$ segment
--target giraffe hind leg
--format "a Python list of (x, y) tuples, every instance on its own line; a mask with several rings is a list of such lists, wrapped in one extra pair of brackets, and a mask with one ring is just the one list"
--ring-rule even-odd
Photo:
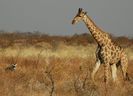
[(113, 81), (114, 82), (118, 81), (117, 80), (117, 71), (116, 64), (112, 64), (111, 66), (111, 70)]
[(128, 64), (128, 60), (125, 54), (123, 57), (122, 55), (121, 62), (121, 67), (123, 75), (124, 80), (130, 80), (127, 72)]

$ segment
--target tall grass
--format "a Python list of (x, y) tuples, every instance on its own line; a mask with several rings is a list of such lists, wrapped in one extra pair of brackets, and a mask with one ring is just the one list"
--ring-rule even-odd
[[(95, 50), (96, 46), (93, 44), (88, 44), (88, 46), (69, 46), (64, 44), (60, 44), (56, 50), (57, 51), (53, 51), (53, 48), (42, 48), (44, 47), (39, 48), (35, 46), (24, 47), (20, 46), (19, 47), (14, 46), (10, 47), (4, 49), (4, 53), (2, 49), (1, 48), (0, 59), (0, 72), (1, 76), (0, 83), (0, 92), (1, 96), (104, 96), (104, 92), (103, 73), (103, 67), (101, 67), (96, 76), (96, 78), (97, 86), (93, 85), (93, 84), (90, 78), (90, 74), (95, 62)], [(118, 72), (119, 76), (119, 79), (121, 83), (121, 86), (117, 86), (117, 87), (110, 81), (108, 88), (109, 88), (109, 96), (131, 96), (133, 93), (133, 81), (132, 79), (133, 75), (132, 73), (133, 69), (131, 68), (133, 59), (133, 57), (132, 59), (133, 51), (131, 48), (127, 48), (127, 52), (129, 57), (129, 73), (131, 78), (131, 82), (123, 82), (121, 74), (121, 72)], [(8, 65), (12, 63), (12, 61), (14, 61), (18, 64), (16, 70), (12, 72), (7, 72), (4, 70)]]
[[(87, 46), (85, 46), (81, 44), (70, 44), (63, 42), (58, 41), (54, 44), (49, 42), (37, 41), (35, 44), (35, 36), (31, 41), (27, 42), (20, 42), (22, 40), (25, 41), (25, 38), (21, 37), (18, 44), (18, 41), (13, 39), (8, 45), (8, 43), (0, 47), (0, 96), (104, 96), (105, 94), (104, 84), (103, 79), (103, 68), (102, 64), (96, 75), (96, 85), (94, 85), (90, 77), (91, 72), (93, 67), (95, 63), (95, 53), (96, 45), (91, 43), (85, 45)], [(129, 70), (130, 81), (128, 82), (124, 82), (122, 78), (121, 70), (119, 69), (118, 68), (119, 85), (117, 85), (113, 84), (111, 77), (110, 75), (109, 81), (110, 79), (108, 86), (107, 85), (108, 91), (107, 96), (132, 96), (133, 94), (133, 47), (131, 46), (126, 48), (126, 52), (128, 55), (129, 61), (129, 65), (128, 72)], [(16, 62), (17, 66), (17, 67), (15, 71), (5, 71), (5, 68), (11, 64)], [(32, 42), (32, 44), (28, 43)]]

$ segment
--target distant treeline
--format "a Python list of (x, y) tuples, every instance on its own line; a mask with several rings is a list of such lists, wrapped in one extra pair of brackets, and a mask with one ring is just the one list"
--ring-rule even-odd
[[(7, 47), (5, 46), (10, 46), (16, 43), (22, 43), (33, 44), (41, 42), (51, 43), (56, 42), (62, 42), (66, 44), (67, 45), (81, 45), (86, 46), (86, 45), (91, 43), (91, 44), (95, 43), (94, 44), (96, 43), (92, 36), (91, 35), (87, 33), (79, 34), (75, 34), (72, 36), (53, 36), (46, 34), (45, 34), (38, 32), (0, 32), (0, 46), (2, 46)], [(132, 45), (133, 43), (133, 38), (131, 39), (130, 39), (127, 37), (122, 36), (120, 37), (111, 36), (111, 37), (113, 40), (113, 41), (122, 46), (127, 47)]]

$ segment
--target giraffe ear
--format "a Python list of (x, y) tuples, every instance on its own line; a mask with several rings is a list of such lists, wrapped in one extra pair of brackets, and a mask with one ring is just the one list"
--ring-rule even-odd
[(84, 12), (84, 14), (87, 14), (87, 12)]

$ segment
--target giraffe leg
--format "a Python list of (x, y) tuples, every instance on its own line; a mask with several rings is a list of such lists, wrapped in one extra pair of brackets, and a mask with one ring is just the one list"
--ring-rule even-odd
[(128, 73), (127, 72), (128, 64), (128, 60), (125, 54), (121, 57), (121, 67), (123, 75), (124, 80), (129, 80)]
[(117, 78), (117, 71), (116, 64), (112, 64), (114, 65), (111, 65), (111, 69), (112, 73), (111, 71), (112, 74), (113, 82), (116, 82)]
[(109, 64), (107, 63), (105, 64), (104, 65), (104, 81), (106, 85), (108, 83), (109, 73), (108, 74), (109, 68)]
[(94, 78), (95, 74), (98, 70), (100, 66), (100, 60), (97, 60), (94, 68), (91, 75), (93, 82), (95, 81)]

